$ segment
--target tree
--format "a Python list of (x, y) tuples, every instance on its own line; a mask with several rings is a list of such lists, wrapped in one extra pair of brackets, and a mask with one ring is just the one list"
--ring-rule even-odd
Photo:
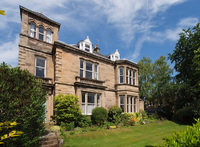
[(151, 100), (152, 98), (152, 92), (153, 86), (152, 73), (153, 75), (152, 68), (152, 62), (151, 64), (152, 60), (149, 58), (143, 57), (143, 59), (138, 62), (139, 68), (139, 89), (140, 93), (139, 94), (141, 99), (145, 100), (146, 99)]
[[(4, 141), (4, 146), (15, 147), (35, 147), (39, 146), (39, 137), (43, 134), (44, 130), (44, 125), (43, 123), (45, 118), (44, 113), (45, 115), (45, 108), (44, 104), (46, 101), (46, 93), (44, 89), (42, 89), (42, 85), (40, 81), (26, 70), (22, 70), (18, 67), (12, 68), (4, 63), (0, 65), (0, 121), (5, 122), (10, 121), (19, 123), (15, 129), (24, 132), (21, 136), (14, 138), (9, 138)], [(8, 132), (0, 131), (0, 137)]]
[(160, 58), (155, 61), (155, 63), (151, 63), (151, 59), (149, 58), (143, 57), (143, 59), (138, 62), (139, 68), (139, 84), (140, 98), (144, 99), (144, 98), (148, 100), (149, 101), (154, 101), (155, 103), (155, 99), (158, 103), (161, 103), (165, 97), (165, 91), (166, 93), (165, 87), (170, 84), (171, 79), (171, 75), (173, 71), (170, 67), (171, 66), (167, 64), (166, 57), (162, 56)]
[(174, 62), (175, 64), (174, 68), (178, 73), (175, 77), (176, 84), (178, 85), (177, 96), (177, 109), (179, 108), (180, 109), (184, 108), (191, 109), (193, 112), (194, 117), (196, 117), (200, 116), (199, 111), (200, 104), (199, 95), (200, 89), (199, 85), (200, 81), (200, 72), (199, 68), (200, 64), (199, 50), (200, 46), (200, 23), (199, 23), (191, 29), (183, 30), (182, 34), (181, 32), (180, 34), (180, 38), (177, 43), (175, 49), (172, 54), (169, 54), (169, 58), (173, 64)]

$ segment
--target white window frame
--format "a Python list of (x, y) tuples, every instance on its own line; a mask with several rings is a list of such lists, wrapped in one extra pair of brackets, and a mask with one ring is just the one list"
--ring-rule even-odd
[[(84, 66), (85, 68), (84, 64), (84, 60), (80, 59), (80, 78), (81, 76), (81, 69), (83, 73), (83, 76), (81, 77), (85, 77), (85, 73), (84, 70), (85, 72), (84, 68), (85, 70)], [(83, 65), (83, 68), (81, 68), (81, 61)]]
[(51, 43), (52, 43), (52, 31), (49, 29), (47, 29), (46, 34), (46, 42)]
[(136, 85), (136, 70), (133, 70), (133, 85)]
[[(93, 63), (88, 61), (86, 61), (85, 70), (86, 73), (85, 73), (85, 78), (92, 79), (94, 78), (93, 73)], [(92, 64), (92, 69), (91, 70), (87, 70), (87, 63)], [(90, 78), (86, 77), (87, 76), (87, 72), (91, 72), (92, 78)]]
[[(36, 71), (37, 72), (36, 68), (44, 69), (44, 77), (46, 77), (46, 59), (41, 57), (35, 57), (35, 76), (36, 75), (37, 75)], [(45, 67), (39, 66), (37, 66), (37, 59), (41, 59), (45, 61)]]
[[(124, 67), (120, 67), (119, 70), (119, 83), (122, 84), (124, 83)], [(122, 70), (122, 75), (120, 71)], [(122, 80), (121, 82), (121, 78), (122, 76)]]
[(94, 79), (97, 80), (98, 80), (98, 64), (94, 64)]
[(134, 111), (136, 114), (137, 110), (137, 97), (134, 97)]
[[(101, 94), (97, 94), (97, 107), (101, 107)], [(99, 101), (98, 103), (98, 99), (99, 97)]]
[[(82, 114), (86, 115), (90, 115), (92, 114), (92, 110), (97, 107), (101, 107), (101, 95), (100, 93), (86, 92), (81, 92), (81, 106)], [(90, 94), (93, 95), (94, 95), (94, 103), (89, 103), (88, 100)], [(82, 101), (83, 95), (85, 96), (85, 102)], [(85, 113), (83, 110), (84, 107)], [(99, 102), (98, 100), (99, 97)]]
[[(81, 106), (82, 114), (86, 114), (86, 102), (87, 104), (86, 99), (86, 94), (87, 93), (83, 92), (81, 94)], [(85, 102), (83, 102), (83, 94), (85, 98)], [(83, 110), (84, 107), (84, 112)]]
[[(90, 47), (90, 45), (89, 44), (85, 44), (85, 51), (90, 52), (91, 52)], [(87, 46), (87, 47), (86, 48), (86, 46)]]
[[(44, 30), (45, 31), (43, 26), (39, 26), (38, 33), (38, 38), (39, 40), (44, 41)], [(43, 30), (43, 34), (41, 31), (40, 33), (40, 28), (44, 29)], [(43, 38), (41, 39), (40, 39), (40, 35), (42, 35)]]
[(36, 38), (36, 27), (35, 23), (31, 22), (33, 23), (30, 23), (30, 36), (34, 38)]
[[(124, 95), (121, 95), (119, 96), (119, 103), (120, 103), (120, 107), (122, 109), (122, 112), (125, 112), (125, 104), (124, 103), (125, 103), (125, 96)], [(123, 98), (123, 104), (121, 103), (121, 98)], [(121, 106), (123, 106), (123, 109), (122, 108)], [(124, 110), (123, 109), (124, 109)]]
[(126, 68), (126, 83), (129, 84), (130, 83), (129, 78), (130, 77), (129, 73), (130, 69), (128, 68)]
[(130, 96), (127, 96), (127, 113), (128, 113), (132, 112), (130, 110)]

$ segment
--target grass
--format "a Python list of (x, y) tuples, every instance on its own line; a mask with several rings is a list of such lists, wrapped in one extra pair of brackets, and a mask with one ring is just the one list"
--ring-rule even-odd
[(66, 147), (70, 146), (71, 147), (93, 147), (91, 146), (100, 147), (119, 147), (124, 146), (129, 147), (148, 147), (157, 146), (162, 144), (164, 140), (162, 139), (164, 138), (172, 135), (173, 132), (178, 131), (179, 131), (186, 128), (186, 126), (184, 125), (180, 125), (170, 121), (161, 121), (163, 122), (152, 123), (144, 125), (138, 125), (126, 128), (122, 128), (107, 130), (101, 130), (74, 135), (67, 135), (67, 136), (64, 141), (65, 142), (63, 146)]

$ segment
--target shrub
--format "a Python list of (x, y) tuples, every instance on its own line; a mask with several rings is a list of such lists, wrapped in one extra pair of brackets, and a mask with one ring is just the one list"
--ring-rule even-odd
[(180, 123), (185, 124), (192, 124), (193, 121), (194, 123), (193, 115), (194, 117), (192, 110), (191, 110), (187, 108), (182, 108), (184, 109), (181, 109), (177, 111), (176, 112), (173, 117), (173, 120)]
[(143, 110), (140, 110), (139, 113), (142, 118), (143, 119), (147, 119), (148, 117), (147, 112)]
[(111, 122), (106, 122), (104, 126), (108, 128), (106, 129), (110, 129), (110, 126), (114, 126), (115, 124)]
[[(39, 146), (39, 137), (43, 134), (44, 130), (44, 124), (43, 124), (45, 117), (45, 107), (44, 103), (46, 102), (46, 92), (42, 89), (42, 85), (40, 81), (26, 70), (22, 70), (18, 67), (12, 68), (4, 63), (0, 65), (0, 112), (0, 118), (2, 122), (8, 121), (15, 121), (20, 124), (16, 126), (16, 130), (20, 130), (24, 133), (19, 137), (6, 139), (4, 143), (5, 146), (14, 147), (34, 147)], [(4, 132), (0, 132), (1, 137)]]
[(64, 95), (60, 94), (56, 96), (55, 96), (54, 100), (55, 104), (55, 118), (59, 125), (61, 122), (68, 123), (74, 122), (76, 127), (78, 121), (82, 115), (81, 112), (80, 108), (79, 110), (78, 100), (79, 98), (77, 96), (71, 95)]
[(61, 131), (59, 130), (61, 129), (60, 126), (52, 126), (50, 129), (51, 132)]
[(92, 110), (92, 114), (91, 118), (93, 123), (99, 125), (103, 125), (105, 121), (106, 121), (108, 117), (107, 110), (105, 108), (101, 107), (97, 107)]
[(178, 133), (174, 133), (172, 137), (165, 138), (164, 146), (167, 147), (180, 147), (178, 146), (185, 147), (196, 147), (200, 146), (200, 120), (198, 119), (196, 124), (193, 124), (193, 126), (188, 126), (187, 129), (182, 131)]
[(92, 120), (91, 122), (90, 116), (84, 115), (82, 115), (82, 116), (78, 122), (78, 126), (84, 128), (92, 125)]
[(110, 109), (108, 111), (108, 121), (115, 123), (117, 125), (119, 122), (120, 124), (121, 118), (122, 109), (120, 107), (116, 106), (114, 106), (110, 107)]
[(74, 130), (74, 122), (68, 123), (61, 122), (61, 126), (63, 129), (63, 126), (66, 131), (70, 131)]

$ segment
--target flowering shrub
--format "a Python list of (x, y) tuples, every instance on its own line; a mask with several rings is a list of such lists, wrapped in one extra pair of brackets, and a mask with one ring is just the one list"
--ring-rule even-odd
[(123, 125), (126, 126), (133, 126), (135, 123), (136, 122), (135, 119), (131, 118), (129, 119), (127, 119), (123, 121)]

